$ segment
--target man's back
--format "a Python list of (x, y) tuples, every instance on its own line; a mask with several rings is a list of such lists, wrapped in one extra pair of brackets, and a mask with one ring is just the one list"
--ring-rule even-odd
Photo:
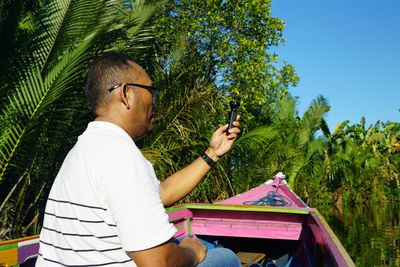
[[(54, 263), (61, 263), (65, 265), (88, 265), (92, 266), (101, 265), (135, 266), (126, 251), (145, 249), (166, 241), (174, 235), (175, 229), (169, 223), (159, 196), (159, 185), (151, 165), (144, 158), (130, 137), (120, 128), (110, 123), (104, 122), (92, 122), (80, 137), (77, 143), (67, 156), (52, 187), (46, 207), (45, 217), (40, 239), (40, 256), (36, 266)], [(148, 221), (155, 220), (154, 225)]]

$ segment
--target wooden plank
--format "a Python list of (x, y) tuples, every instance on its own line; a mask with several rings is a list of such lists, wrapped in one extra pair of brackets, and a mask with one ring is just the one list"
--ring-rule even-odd
[(194, 234), (198, 235), (244, 237), (269, 238), (274, 239), (298, 240), (303, 230), (303, 225), (306, 221), (306, 216), (299, 214), (271, 213), (266, 212), (264, 213), (244, 211), (220, 210), (214, 210), (192, 209), (193, 214), (193, 218), (190, 225)]
[(14, 248), (3, 249), (5, 250), (0, 250), (0, 266), (10, 266), (17, 265), (18, 263), (18, 248), (16, 247), (12, 247)]
[(259, 263), (264, 259), (266, 255), (263, 253), (245, 252), (239, 252), (237, 253), (236, 253), (242, 265), (242, 266), (246, 266), (251, 263)]

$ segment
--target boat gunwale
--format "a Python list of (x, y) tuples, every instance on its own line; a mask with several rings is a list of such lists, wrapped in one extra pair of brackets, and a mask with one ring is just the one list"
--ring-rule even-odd
[(356, 265), (354, 263), (347, 251), (342, 244), (336, 235), (320, 212), (315, 208), (314, 207), (314, 211), (311, 214), (311, 215), (321, 230), (322, 234), (325, 235), (325, 239), (327, 243), (326, 243), (329, 248), (329, 250), (332, 254), (333, 257), (337, 260), (338, 258), (342, 258), (345, 264), (352, 267)]
[(310, 208), (285, 208), (281, 207), (261, 206), (252, 205), (236, 204), (213, 204), (191, 203), (182, 204), (167, 208), (167, 214), (187, 209), (214, 210), (237, 211), (260, 212), (284, 213), (289, 214), (294, 214), (307, 215), (312, 213), (314, 209)]

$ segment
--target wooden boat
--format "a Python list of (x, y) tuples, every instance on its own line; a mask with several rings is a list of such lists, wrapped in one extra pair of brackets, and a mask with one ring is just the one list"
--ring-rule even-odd
[[(283, 175), (278, 174), (274, 180), (269, 180), (264, 184), (238, 195), (215, 204), (186, 204), (173, 207), (167, 210), (171, 221), (178, 230), (174, 237), (178, 239), (186, 235), (195, 235), (203, 241), (209, 249), (220, 246), (232, 249), (240, 258), (243, 266), (283, 266), (287, 267), (298, 266), (354, 266), (352, 260), (331, 229), (317, 210), (309, 207), (288, 187)], [(38, 236), (24, 238), (0, 243), (0, 266), (33, 266), (39, 247)]]

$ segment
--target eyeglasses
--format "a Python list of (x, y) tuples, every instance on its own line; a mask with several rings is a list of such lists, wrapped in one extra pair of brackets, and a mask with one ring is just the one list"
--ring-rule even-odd
[[(129, 86), (133, 86), (145, 89), (151, 93), (153, 98), (153, 106), (154, 106), (158, 103), (158, 99), (159, 91), (157, 90), (156, 89), (154, 85), (150, 86), (141, 84), (131, 83), (125, 83), (125, 84)], [(108, 89), (107, 89), (106, 93), (107, 95), (111, 93), (114, 90), (122, 86), (124, 83), (120, 83), (116, 85), (115, 85)]]

